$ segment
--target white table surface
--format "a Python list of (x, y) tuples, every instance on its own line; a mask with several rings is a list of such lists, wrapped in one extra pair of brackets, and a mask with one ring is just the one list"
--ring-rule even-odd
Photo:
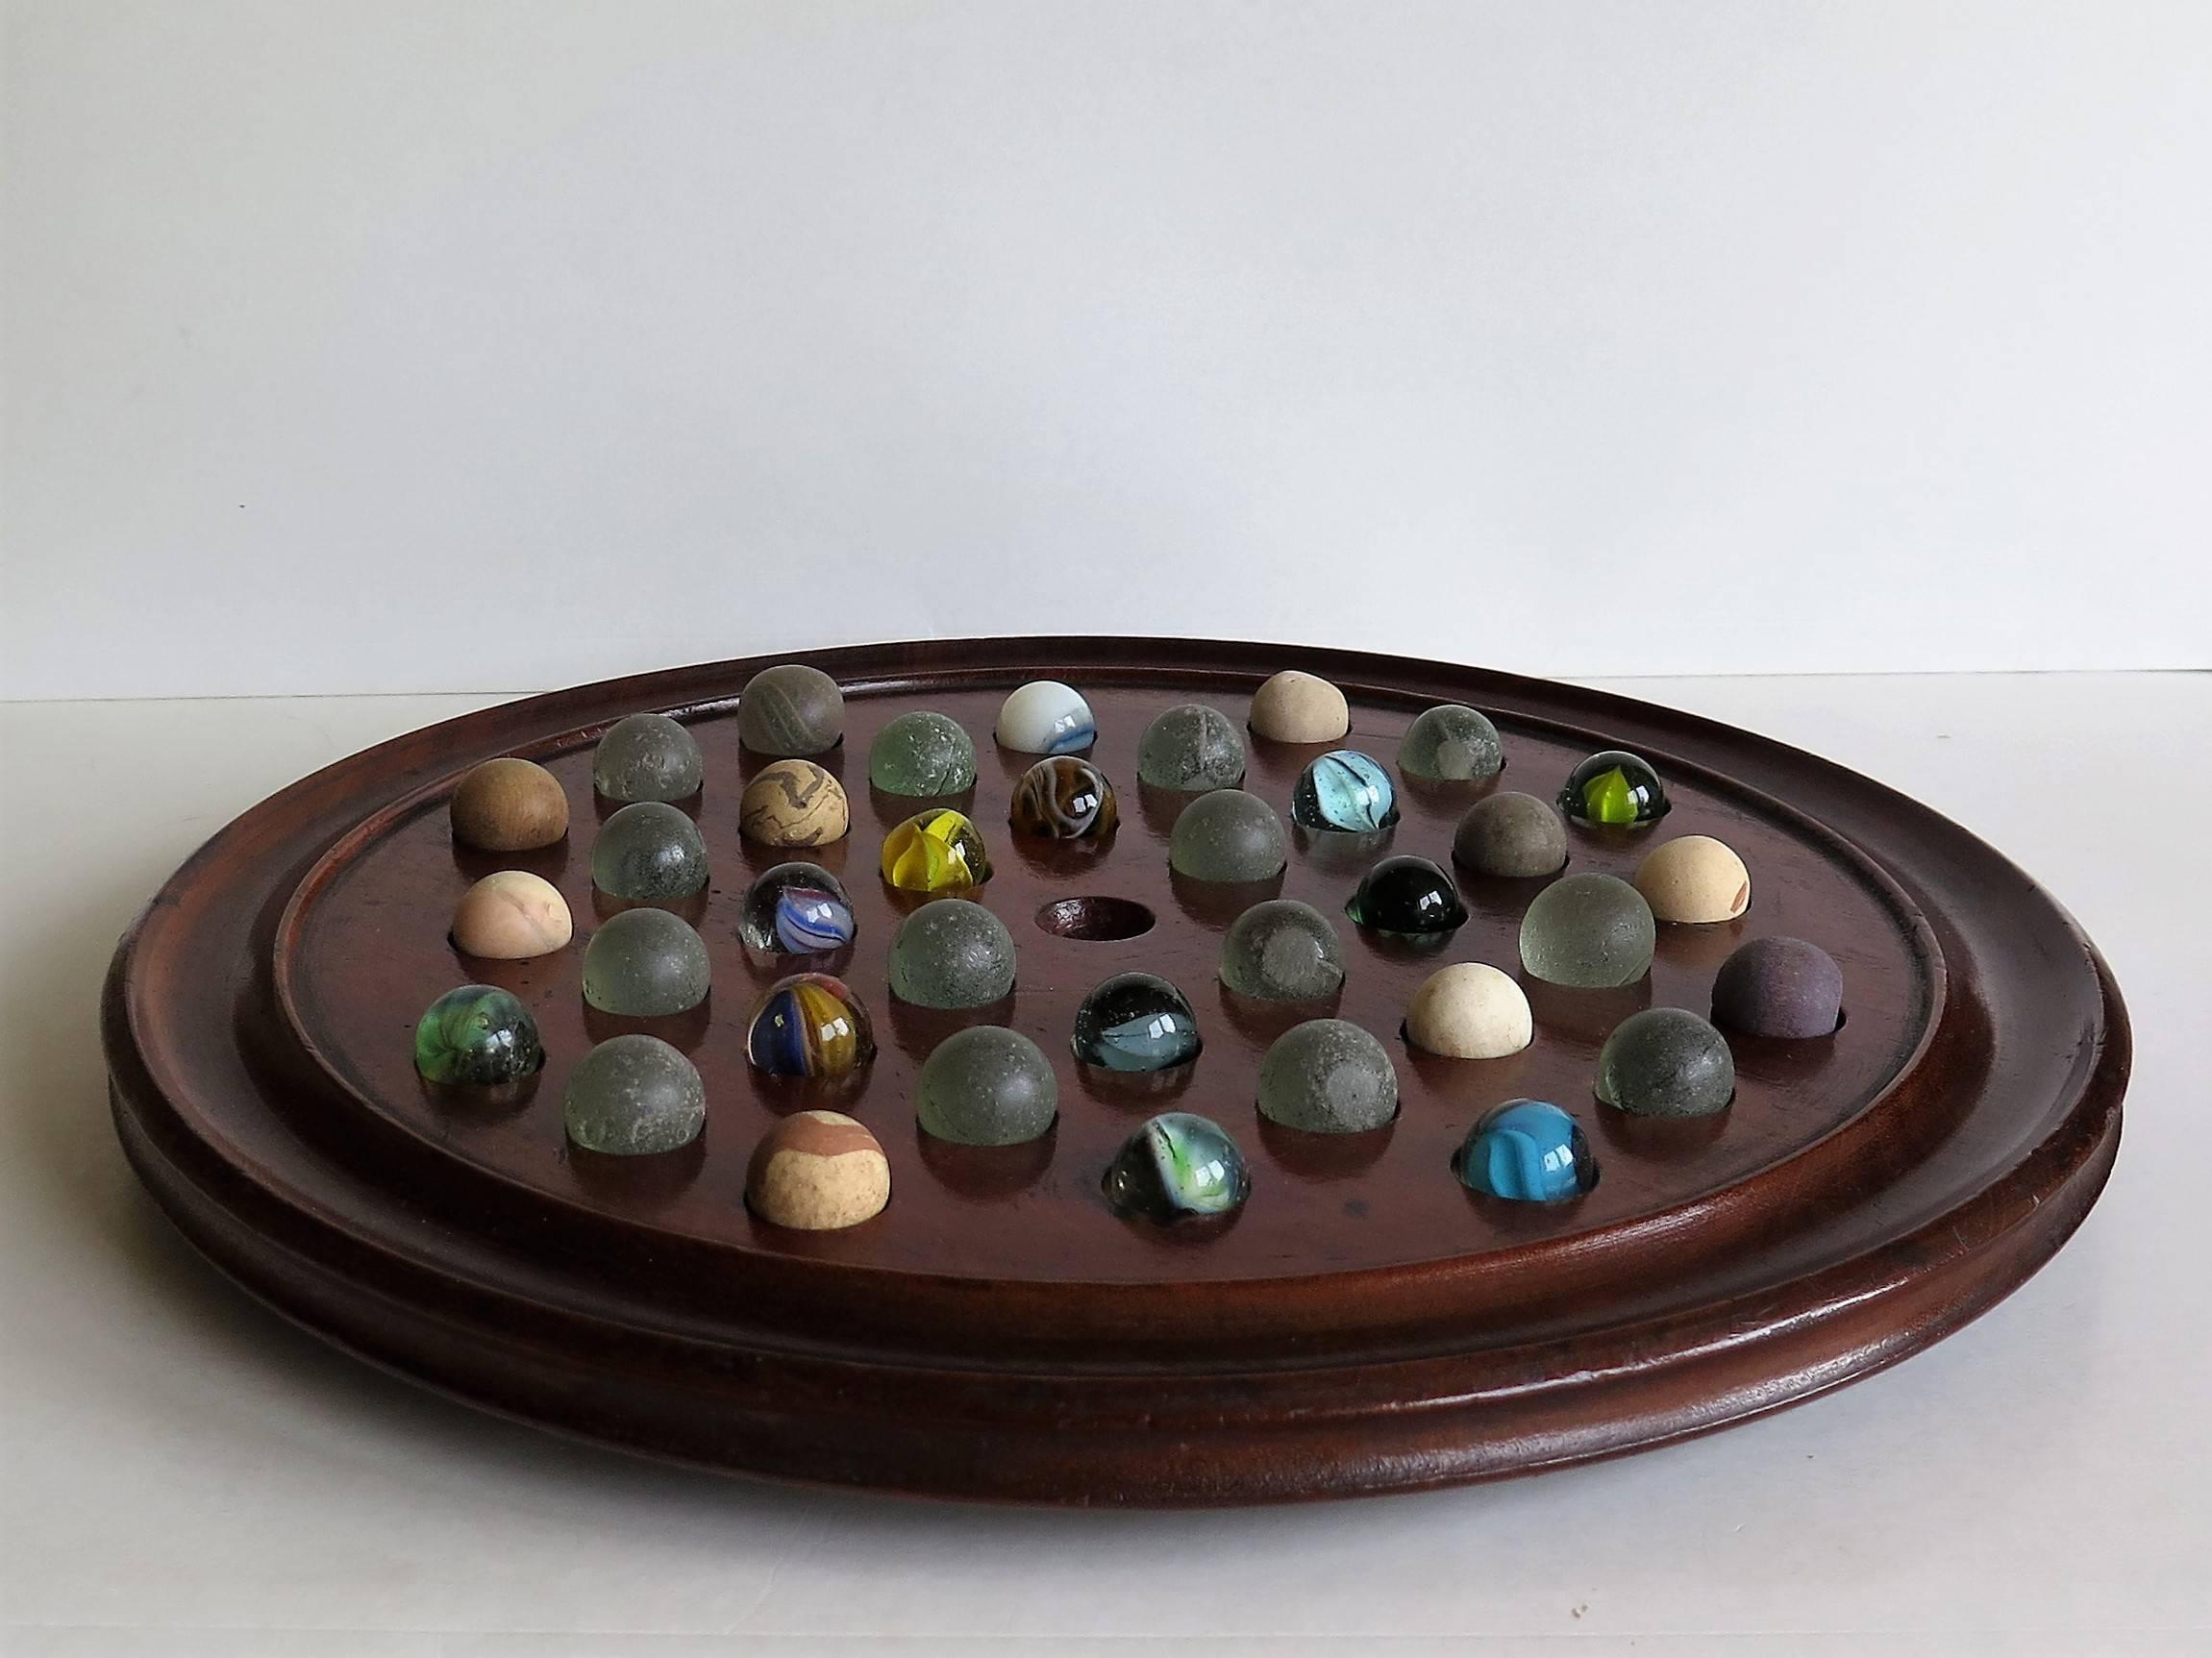
[(1613, 686), (1796, 742), (1898, 786), (1979, 830), (2054, 891), (2108, 953), (2132, 1011), (2138, 1050), (2118, 1172), (2076, 1238), (2019, 1293), (1969, 1328), (1891, 1372), (1779, 1416), (1659, 1452), (1479, 1489), (1283, 1510), (1165, 1515), (993, 1511), (789, 1489), (667, 1470), (491, 1419), (378, 1373), (286, 1324), (226, 1283), (179, 1240), (127, 1171), (109, 1125), (95, 1028), (96, 985), (119, 930), (161, 879), (202, 839), (267, 792), (364, 744), (496, 699), (477, 696), (0, 705), (0, 1651), (12, 1658), (108, 1653), (505, 1655), (1244, 1653), (1524, 1654), (2158, 1654), (2212, 1651), (2212, 1481), (2207, 1465), (2212, 1228), (2204, 1046), (2212, 1031), (2212, 878), (2192, 835), (2212, 837), (2212, 675), (1641, 680)]

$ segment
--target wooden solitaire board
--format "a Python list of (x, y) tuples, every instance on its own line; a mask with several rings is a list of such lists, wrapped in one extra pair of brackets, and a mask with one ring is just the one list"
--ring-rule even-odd
[[(1778, 1408), (1875, 1371), (1952, 1331), (2025, 1280), (2080, 1223), (2115, 1157), (2129, 1049), (2125, 1011), (2096, 950), (2028, 878), (1960, 828), (1890, 790), (1801, 752), (1697, 718), (1585, 690), (1449, 665), (1345, 653), (1200, 641), (1046, 638), (866, 646), (808, 656), (845, 687), (846, 741), (823, 761), (848, 784), (854, 827), (844, 843), (797, 854), (741, 841), (736, 694), (767, 658), (687, 668), (532, 698), (414, 732), (310, 776), (237, 819), (184, 865), (120, 945), (103, 1003), (115, 1120), (131, 1162), (182, 1230), (222, 1269), (291, 1318), (374, 1361), (486, 1408), (651, 1454), (732, 1470), (940, 1496), (1081, 1504), (1210, 1504), (1365, 1494), (1507, 1475), (1663, 1443)], [(1508, 763), (1497, 784), (1401, 784), (1403, 820), (1380, 846), (1298, 832), (1280, 890), (1337, 918), (1362, 869), (1384, 850), (1449, 859), (1456, 819), (1489, 786), (1553, 797), (1578, 758), (1622, 745), (1657, 765), (1675, 807), (1653, 829), (1573, 830), (1569, 870), (1628, 874), (1656, 838), (1707, 831), (1733, 845), (1753, 874), (1750, 913), (1724, 927), (1662, 926), (1651, 977), (1628, 991), (1565, 991), (1529, 981), (1537, 1039), (1510, 1059), (1449, 1061), (1406, 1050), (1398, 1031), (1410, 992), (1445, 960), (1517, 966), (1518, 920), (1540, 882), (1458, 878), (1474, 918), (1438, 952), (1378, 940), (1340, 919), (1349, 974), (1335, 1013), (1381, 1036), (1398, 1061), (1404, 1108), (1389, 1128), (1343, 1138), (1282, 1131), (1255, 1113), (1255, 1070), (1269, 1040), (1317, 1009), (1231, 1002), (1214, 973), (1224, 928), (1257, 893), (1171, 879), (1166, 838), (1181, 800), (1138, 788), (1135, 748), (1152, 715), (1181, 700), (1209, 701), (1241, 724), (1254, 687), (1282, 666), (1323, 674), (1350, 695), (1353, 745), (1392, 764), (1403, 729), (1431, 702), (1469, 702), (1500, 725)], [(699, 1015), (639, 1025), (584, 1007), (579, 954), (592, 926), (590, 745), (615, 718), (646, 708), (686, 719), (707, 757), (698, 815), (714, 873), (697, 922), (717, 981)], [(1016, 935), (1020, 975), (1010, 1006), (943, 1015), (890, 1002), (884, 955), (906, 901), (875, 870), (882, 835), (916, 804), (870, 795), (865, 755), (883, 722), (917, 706), (950, 713), (976, 738), (981, 774), (971, 808), (996, 866), (979, 896)], [(1744, 938), (1806, 936), (1844, 967), (1846, 1024), (1822, 1041), (1733, 1040), (1738, 1097), (1718, 1119), (1629, 1120), (1591, 1097), (1597, 1048), (1621, 1017), (1652, 1003), (1706, 1011), (1714, 970)], [(1067, 679), (1090, 698), (1124, 821), (1104, 848), (1018, 839), (1005, 822), (1012, 783), (1031, 761), (991, 742), (1004, 694), (1032, 677)], [(982, 1021), (1014, 1025), (1054, 1057), (1062, 1100), (1056, 1131), (1030, 1147), (963, 1150), (919, 1135), (909, 1099), (918, 1063), (946, 1031)], [(708, 1126), (685, 1152), (624, 1160), (569, 1149), (559, 1116), (564, 1077), (595, 1039), (647, 1027), (687, 1049), (707, 1081)], [(797, 1234), (756, 1223), (741, 1199), (748, 1153), (778, 1114), (818, 1103), (852, 1112), (879, 1134), (894, 1172), (889, 1208), (846, 1232)], [(1169, 1108), (1213, 1116), (1243, 1145), (1255, 1186), (1234, 1224), (1192, 1233), (1117, 1219), (1099, 1189), (1113, 1150), (1147, 1115)], [(411, 1071), (411, 1027), (433, 998), (471, 979), (510, 988), (535, 1010), (550, 1058), (534, 1094), (496, 1105), (433, 1097)], [(742, 1053), (750, 1004), (783, 972), (825, 965), (848, 978), (874, 1017), (882, 1052), (856, 1089), (759, 1077)], [(1601, 1171), (1595, 1190), (1564, 1205), (1506, 1204), (1462, 1189), (1449, 1159), (1477, 1115), (1516, 1095), (1557, 1101), (1586, 1126)], [(1206, 1048), (1195, 1067), (1161, 1079), (1079, 1072), (1068, 1047), (1077, 1003), (1101, 978), (1134, 967), (1170, 977), (1195, 1003)], [(521, 855), (456, 848), (444, 805), (467, 767), (503, 753), (539, 759), (566, 784), (574, 819), (565, 844)], [(843, 878), (859, 920), (856, 944), (830, 961), (747, 955), (734, 926), (752, 876), (800, 854)], [(580, 922), (569, 949), (528, 963), (460, 958), (445, 928), (466, 884), (497, 867), (532, 868), (561, 887)], [(1253, 741), (1249, 787), (1282, 811), (1311, 748)]]

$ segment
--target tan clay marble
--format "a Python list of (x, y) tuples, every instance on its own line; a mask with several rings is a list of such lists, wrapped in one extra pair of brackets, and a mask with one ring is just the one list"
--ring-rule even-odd
[(1258, 737), (1288, 743), (1333, 742), (1345, 736), (1349, 730), (1349, 707), (1343, 692), (1330, 681), (1298, 670), (1284, 670), (1265, 681), (1254, 696), (1250, 715), (1250, 728)]
[(798, 1229), (826, 1230), (851, 1226), (881, 1213), (890, 1195), (890, 1168), (881, 1146), (869, 1129), (848, 1115), (815, 1108), (783, 1118), (758, 1142), (747, 1170), (747, 1204), (758, 1217), (773, 1225)]
[(480, 763), (464, 776), (450, 804), (453, 838), (464, 845), (494, 852), (524, 851), (550, 845), (562, 839), (568, 828), (569, 808), (565, 791), (549, 771), (534, 762), (514, 757), (499, 757)]
[(740, 802), (739, 828), (746, 838), (774, 847), (809, 847), (829, 844), (844, 837), (850, 825), (846, 794), (834, 777), (818, 764), (803, 759), (783, 759), (762, 769), (746, 788)]
[(1752, 893), (1749, 873), (1741, 858), (1722, 841), (1709, 836), (1693, 834), (1667, 841), (1653, 849), (1638, 865), (1633, 883), (1650, 905), (1656, 921), (1705, 924), (1731, 921), (1747, 910)]
[(1425, 1052), (1454, 1058), (1496, 1058), (1517, 1052), (1529, 1046), (1533, 1034), (1531, 1008), (1520, 985), (1504, 972), (1484, 964), (1459, 963), (1441, 968), (1419, 987), (1408, 1005), (1404, 1031), (1409, 1044)]
[(551, 883), (532, 873), (509, 870), (488, 875), (472, 885), (457, 903), (450, 932), (456, 948), (467, 955), (494, 959), (523, 959), (550, 953), (568, 945), (573, 933), (573, 917), (564, 898)]

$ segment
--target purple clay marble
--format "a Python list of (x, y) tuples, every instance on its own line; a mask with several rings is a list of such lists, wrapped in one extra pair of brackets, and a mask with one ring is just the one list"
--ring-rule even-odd
[(1713, 1023), (1754, 1036), (1803, 1039), (1826, 1036), (1836, 1030), (1842, 1015), (1843, 975), (1835, 960), (1819, 947), (1797, 937), (1775, 936), (1755, 939), (1741, 946), (1724, 962), (1715, 979), (1712, 1003)]

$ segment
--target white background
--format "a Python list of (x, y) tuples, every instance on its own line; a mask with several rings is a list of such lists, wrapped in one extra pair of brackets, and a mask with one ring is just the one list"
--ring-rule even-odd
[(2212, 478), (2212, 5), (1197, 3), (786, 4), (6, 0), (4, 329), (0, 338), (0, 697), (536, 687), (671, 662), (909, 634), (1045, 631), (1219, 634), (1379, 647), (1555, 674), (2202, 665)]

